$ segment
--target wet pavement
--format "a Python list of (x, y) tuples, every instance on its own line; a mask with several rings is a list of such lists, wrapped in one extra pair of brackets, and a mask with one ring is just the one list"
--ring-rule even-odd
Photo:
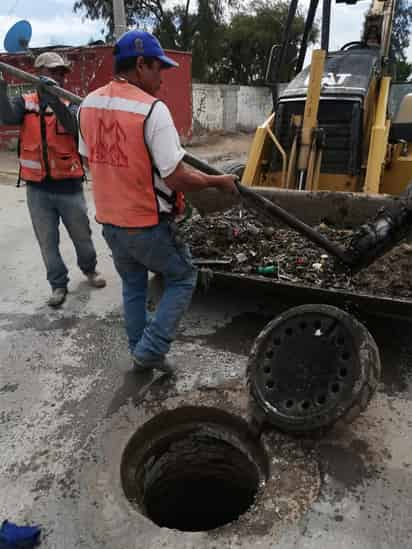
[[(158, 378), (148, 391), (146, 381), (137, 379), (130, 368), (120, 307), (120, 284), (98, 226), (93, 225), (95, 243), (99, 253), (99, 267), (109, 282), (104, 290), (89, 289), (76, 265), (73, 247), (65, 234), (62, 240), (62, 252), (71, 272), (70, 293), (62, 310), (52, 311), (45, 304), (49, 291), (25, 204), (25, 190), (2, 184), (0, 210), (0, 520), (43, 524), (43, 548), (69, 549), (181, 547), (187, 548), (248, 547), (310, 549), (321, 546), (330, 549), (409, 549), (412, 545), (412, 362), (411, 323), (385, 318), (362, 318), (374, 336), (382, 353), (383, 370), (381, 387), (365, 414), (351, 425), (332, 432), (321, 439), (294, 440), (275, 434), (268, 435), (268, 444), (292, 455), (306, 456), (308, 481), (317, 497), (309, 498), (283, 521), (277, 520), (280, 504), (266, 505), (262, 528), (249, 527), (241, 522), (211, 532), (185, 533), (160, 528), (138, 513), (121, 492), (120, 464), (123, 451), (134, 431), (161, 410), (194, 403), (212, 405), (243, 414), (247, 389), (244, 380), (248, 352), (256, 335), (272, 317), (289, 306), (261, 293), (214, 290), (196, 295), (170, 354), (180, 367), (176, 382)], [(279, 474), (279, 486), (290, 486), (290, 495), (299, 492), (286, 471)], [(271, 513), (278, 528), (269, 529)], [(314, 460), (319, 471), (314, 475)]]

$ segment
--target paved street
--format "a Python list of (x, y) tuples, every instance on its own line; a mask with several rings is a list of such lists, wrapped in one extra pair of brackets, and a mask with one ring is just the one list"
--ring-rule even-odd
[[(211, 533), (182, 533), (156, 527), (132, 508), (121, 492), (119, 466), (125, 444), (158, 401), (170, 398), (201, 402), (210, 392), (231, 391), (227, 388), (242, 386), (250, 344), (269, 319), (287, 306), (263, 296), (214, 291), (196, 296), (171, 353), (180, 366), (176, 384), (159, 382), (142, 400), (143, 391), (130, 369), (120, 309), (120, 284), (98, 226), (93, 224), (94, 239), (99, 255), (99, 269), (109, 281), (106, 290), (89, 289), (76, 265), (73, 247), (63, 231), (62, 254), (70, 269), (70, 293), (62, 310), (52, 311), (45, 304), (49, 290), (25, 203), (25, 188), (17, 189), (4, 179), (0, 190), (0, 520), (43, 524), (43, 547), (49, 549), (114, 549), (176, 547), (182, 548), (247, 547), (294, 549), (409, 549), (412, 545), (412, 353), (411, 324), (387, 319), (365, 319), (383, 354), (383, 377), (379, 393), (365, 414), (353, 425), (310, 444), (316, 453), (321, 483), (319, 497), (305, 512), (281, 527), (275, 536), (265, 531), (236, 532), (236, 526)], [(87, 191), (91, 214), (93, 208)]]

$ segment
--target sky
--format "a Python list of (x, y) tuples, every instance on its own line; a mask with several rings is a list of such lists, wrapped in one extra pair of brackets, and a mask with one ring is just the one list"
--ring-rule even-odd
[[(32, 26), (33, 32), (30, 46), (34, 47), (54, 45), (70, 45), (77, 46), (87, 44), (91, 39), (96, 40), (100, 39), (105, 28), (104, 21), (90, 21), (78, 14), (73, 13), (74, 0), (0, 0), (0, 51), (4, 51), (3, 46), (4, 38), (7, 31), (14, 23), (21, 19), (29, 20)], [(337, 49), (347, 42), (360, 39), (364, 15), (370, 4), (370, 0), (363, 0), (354, 5), (334, 4), (332, 12), (331, 35), (331, 49)], [(302, 7), (308, 4), (308, 0), (299, 0)], [(412, 48), (410, 48), (408, 55), (412, 61)]]

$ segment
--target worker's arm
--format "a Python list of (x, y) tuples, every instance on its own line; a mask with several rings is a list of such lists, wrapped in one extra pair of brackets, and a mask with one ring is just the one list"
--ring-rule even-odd
[(7, 83), (4, 79), (0, 78), (0, 118), (1, 122), (5, 125), (21, 125), (23, 121), (25, 113), (25, 107), (24, 100), (21, 96), (17, 97), (12, 100), (8, 97), (7, 91), (8, 87)]
[(49, 93), (48, 88), (49, 84), (43, 83), (36, 88), (40, 99), (40, 103), (44, 106), (48, 106), (52, 109), (60, 123), (68, 133), (76, 137), (78, 132), (77, 119), (77, 106), (73, 105), (67, 106), (56, 96)]
[(88, 157), (84, 156), (81, 155), (82, 163), (85, 170), (89, 171), (89, 166)]
[(235, 183), (236, 177), (232, 175), (223, 175), (219, 176), (207, 175), (192, 168), (180, 162), (174, 172), (164, 179), (165, 182), (169, 188), (175, 191), (189, 192), (190, 191), (200, 191), (206, 188), (213, 187), (219, 188), (224, 191), (236, 194), (238, 192)]
[(236, 193), (235, 176), (212, 176), (204, 174), (184, 164), (183, 160), (185, 152), (181, 146), (179, 137), (169, 110), (163, 102), (159, 101), (155, 105), (146, 122), (145, 131), (146, 143), (149, 149), (153, 163), (168, 188), (174, 191), (199, 191), (208, 187), (219, 187), (223, 190)]

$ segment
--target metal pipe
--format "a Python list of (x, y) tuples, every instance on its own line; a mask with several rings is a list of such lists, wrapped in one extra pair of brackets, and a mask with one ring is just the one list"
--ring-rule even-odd
[[(4, 62), (0, 62), (0, 71), (4, 71), (9, 73), (19, 79), (38, 85), (42, 83), (42, 80), (38, 77), (32, 74), (12, 66)], [(69, 101), (75, 104), (81, 104), (82, 98), (58, 86), (48, 86), (48, 91), (53, 95), (60, 97)]]
[(323, 0), (322, 18), (321, 41), (321, 49), (328, 53), (329, 48), (330, 28), (331, 4), (331, 0)]
[(271, 217), (275, 219), (280, 220), (331, 254), (339, 259), (344, 263), (348, 265), (352, 265), (352, 258), (347, 254), (345, 250), (322, 235), (305, 223), (285, 210), (254, 191), (242, 185), (238, 184), (239, 191), (246, 204), (258, 214), (266, 213)]
[(316, 14), (317, 9), (319, 0), (311, 0), (308, 11), (305, 24), (299, 55), (296, 65), (295, 69), (296, 75), (302, 71), (306, 55), (308, 42), (310, 33), (312, 31), (314, 19)]
[[(287, 51), (289, 44), (291, 31), (298, 5), (298, 0), (292, 0), (289, 9), (287, 18), (282, 37), (281, 43), (281, 47), (279, 55), (271, 77), (271, 81), (273, 82), (275, 86), (277, 85), (280, 77), (280, 73), (286, 59)], [(272, 92), (273, 98), (273, 105), (275, 109), (277, 99), (277, 88), (274, 88)]]
[(390, 54), (391, 42), (392, 36), (392, 32), (396, 11), (397, 0), (390, 0), (384, 3), (383, 14), (383, 26), (381, 48), (381, 52), (384, 58), (387, 58)]
[(266, 130), (274, 143), (282, 158), (282, 187), (286, 187), (287, 169), (287, 155), (284, 149), (275, 135), (272, 131), (269, 126), (268, 127), (267, 125)]
[[(273, 203), (255, 191), (237, 182), (237, 187), (241, 196), (244, 201), (246, 206), (252, 208), (258, 215), (266, 214), (272, 218), (283, 222), (343, 262), (348, 265), (352, 265), (352, 257), (347, 254), (345, 250), (322, 235), (314, 229), (297, 218), (279, 206)], [(183, 160), (188, 164), (197, 169), (209, 175), (223, 175), (224, 173), (220, 170), (211, 166), (205, 162), (190, 154), (186, 153)]]

